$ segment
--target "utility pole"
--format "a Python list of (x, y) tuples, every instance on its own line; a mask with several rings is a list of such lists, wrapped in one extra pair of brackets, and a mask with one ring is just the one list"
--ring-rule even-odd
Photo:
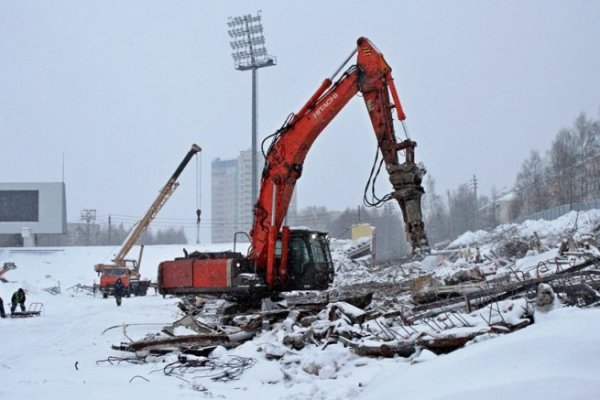
[(200, 243), (200, 234), (201, 212), (201, 166), (200, 159), (197, 154), (196, 159), (196, 207), (197, 205), (196, 214), (196, 244), (199, 245)]
[(493, 186), (491, 196), (492, 194), (491, 217), (492, 227), (496, 228), (498, 218), (497, 213), (498, 193), (495, 186)]
[(475, 216), (475, 229), (479, 228), (479, 208), (478, 204), (477, 187), (477, 179), (476, 175), (473, 175), (472, 182), (474, 193)]
[(257, 70), (264, 67), (273, 66), (277, 63), (276, 57), (268, 55), (265, 45), (265, 39), (263, 33), (263, 27), (261, 21), (262, 16), (259, 10), (255, 16), (250, 14), (234, 17), (229, 17), (227, 24), (229, 28), (228, 33), (231, 38), (230, 45), (232, 49), (232, 56), (234, 61), (235, 69), (242, 71), (248, 70), (252, 70), (252, 145), (251, 149), (252, 171), (252, 205), (256, 202), (258, 195), (257, 142)]
[(452, 210), (451, 199), (450, 190), (447, 190), (448, 206), (449, 216), (450, 234), (451, 238), (454, 238), (453, 214)]

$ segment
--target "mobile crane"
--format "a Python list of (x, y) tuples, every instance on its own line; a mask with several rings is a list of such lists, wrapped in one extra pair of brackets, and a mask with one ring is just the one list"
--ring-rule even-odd
[(131, 249), (140, 238), (163, 206), (173, 193), (179, 184), (177, 180), (180, 175), (194, 155), (202, 150), (198, 145), (194, 144), (192, 146), (167, 182), (161, 190), (159, 194), (143, 217), (135, 226), (127, 237), (118, 253), (113, 260), (111, 264), (95, 264), (94, 269), (100, 276), (99, 290), (105, 298), (112, 293), (113, 286), (117, 279), (121, 279), (122, 283), (127, 289), (126, 295), (145, 295), (150, 284), (150, 280), (141, 280), (139, 273), (144, 246), (140, 246), (140, 252), (137, 260), (133, 259), (125, 259)]
[[(234, 252), (212, 253), (194, 253), (185, 257), (160, 263), (158, 270), (158, 289), (161, 294), (224, 294), (236, 297), (249, 296), (263, 297), (273, 292), (295, 290), (326, 289), (333, 278), (333, 264), (330, 256), (327, 235), (322, 232), (290, 228), (283, 225), (297, 179), (301, 177), (304, 160), (314, 141), (353, 96), (360, 93), (364, 99), (377, 140), (377, 144), (394, 190), (385, 199), (395, 198), (400, 205), (408, 239), (415, 253), (427, 252), (429, 248), (421, 212), (421, 197), (424, 193), (421, 183), (424, 169), (415, 163), (414, 152), (417, 143), (410, 140), (404, 123), (405, 117), (391, 74), (391, 69), (380, 51), (367, 39), (362, 37), (357, 40), (357, 47), (330, 79), (324, 80), (319, 88), (296, 114), (290, 115), (282, 127), (270, 137), (272, 141), (268, 149), (262, 175), (259, 197), (254, 208), (253, 226), (250, 232), (251, 246), (247, 256)], [(408, 138), (400, 142), (395, 138), (392, 112), (394, 108)], [(349, 67), (334, 84), (333, 80), (356, 52), (357, 64)], [(398, 154), (404, 150), (405, 161), (400, 164)]]

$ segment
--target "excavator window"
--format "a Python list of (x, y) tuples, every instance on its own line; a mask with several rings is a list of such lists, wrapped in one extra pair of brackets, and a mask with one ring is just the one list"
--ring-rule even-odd
[(330, 255), (328, 249), (328, 240), (324, 236), (314, 233), (309, 237), (309, 242), (314, 261), (316, 263), (331, 263)]
[(315, 262), (316, 263), (325, 263), (327, 262), (327, 258), (323, 249), (322, 244), (320, 241), (316, 240), (311, 240), (311, 248)]
[(310, 265), (311, 261), (309, 251), (306, 242), (301, 238), (291, 238), (289, 246), (289, 250), (290, 266), (297, 266), (299, 270), (294, 271), (302, 275), (307, 265)]

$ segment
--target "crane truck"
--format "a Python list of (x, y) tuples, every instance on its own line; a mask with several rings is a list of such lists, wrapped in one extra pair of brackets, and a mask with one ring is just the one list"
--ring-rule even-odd
[[(162, 295), (215, 294), (236, 297), (264, 297), (277, 292), (296, 290), (324, 290), (332, 282), (334, 271), (326, 233), (304, 229), (290, 229), (284, 222), (296, 182), (301, 176), (305, 157), (316, 139), (353, 96), (362, 94), (382, 158), (380, 165), (385, 164), (393, 190), (385, 199), (396, 199), (401, 209), (407, 236), (414, 253), (427, 252), (429, 248), (421, 212), (422, 180), (425, 169), (415, 163), (414, 151), (416, 143), (408, 138), (405, 117), (391, 73), (391, 69), (380, 51), (366, 38), (360, 37), (355, 49), (330, 79), (326, 79), (298, 112), (289, 116), (282, 127), (265, 140), (272, 139), (265, 156), (265, 164), (262, 174), (259, 196), (255, 205), (253, 225), (250, 233), (251, 245), (246, 256), (238, 252), (192, 253), (184, 257), (162, 262), (158, 267), (158, 289)], [(404, 130), (407, 140), (398, 141), (394, 133), (393, 109)], [(336, 76), (357, 52), (357, 63), (351, 66), (333, 83)], [(404, 152), (404, 162), (400, 162), (399, 155)], [(343, 178), (344, 170), (341, 166), (340, 173)]]
[(159, 194), (145, 214), (128, 235), (117, 255), (110, 264), (96, 264), (93, 269), (100, 275), (100, 282), (97, 288), (105, 298), (112, 294), (113, 286), (117, 279), (121, 279), (122, 283), (126, 288), (126, 296), (134, 295), (139, 296), (145, 295), (150, 284), (150, 280), (144, 280), (140, 279), (140, 270), (141, 262), (144, 246), (140, 246), (140, 252), (137, 260), (133, 259), (125, 259), (131, 249), (140, 238), (166, 202), (173, 193), (179, 184), (177, 180), (193, 156), (202, 150), (198, 145), (194, 144), (192, 146), (162, 189)]

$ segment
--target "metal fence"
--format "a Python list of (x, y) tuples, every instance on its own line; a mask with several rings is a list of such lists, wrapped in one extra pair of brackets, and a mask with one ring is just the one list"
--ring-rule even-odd
[(594, 209), (600, 209), (600, 199), (593, 200), (579, 203), (571, 203), (540, 211), (526, 216), (522, 216), (517, 218), (512, 222), (517, 223), (521, 223), (527, 220), (538, 220), (536, 219), (552, 220), (558, 218), (563, 215), (571, 211), (584, 211)]

